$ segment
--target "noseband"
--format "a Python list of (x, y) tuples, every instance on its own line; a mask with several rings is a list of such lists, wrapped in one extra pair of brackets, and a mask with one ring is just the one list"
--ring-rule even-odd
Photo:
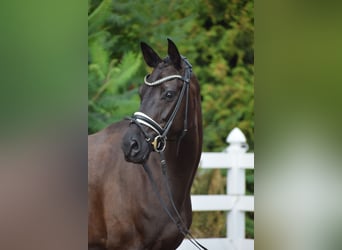
[[(180, 79), (183, 81), (183, 85), (181, 91), (174, 109), (172, 113), (164, 127), (161, 126), (149, 116), (142, 112), (135, 112), (132, 117), (128, 118), (130, 121), (138, 126), (144, 135), (147, 142), (151, 144), (154, 151), (158, 152), (162, 152), (165, 150), (166, 144), (167, 135), (170, 129), (183, 100), (185, 94), (186, 101), (184, 123), (183, 130), (180, 139), (186, 134), (187, 130), (188, 109), (189, 89), (190, 79), (192, 71), (192, 66), (184, 56), (182, 59), (186, 65), (184, 77), (180, 75), (171, 75), (155, 81), (149, 83), (147, 79), (149, 75), (145, 76), (144, 81), (145, 84), (153, 87), (159, 85), (164, 82), (174, 79)], [(150, 137), (143, 128), (142, 126), (145, 126), (151, 129), (158, 134), (153, 138)]]

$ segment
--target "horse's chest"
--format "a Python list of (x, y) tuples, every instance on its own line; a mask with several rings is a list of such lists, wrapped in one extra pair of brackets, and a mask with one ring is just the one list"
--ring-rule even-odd
[(132, 227), (123, 228), (116, 234), (108, 235), (107, 244), (107, 249), (124, 249), (147, 250), (174, 250), (179, 245), (183, 238), (182, 236), (174, 226), (175, 225), (167, 223), (162, 227), (156, 227), (152, 220), (150, 224), (145, 227), (143, 231), (141, 231), (142, 228), (137, 228), (132, 231)]
[[(111, 228), (107, 228), (108, 236), (107, 245), (109, 249), (122, 249), (123, 246), (131, 246), (126, 249), (140, 249), (157, 250), (161, 249), (165, 250), (169, 250), (175, 249), (182, 240), (182, 236), (175, 225), (168, 217), (159, 204), (156, 204), (158, 209), (148, 209), (145, 207), (139, 207), (137, 203), (130, 208), (126, 207), (126, 212), (121, 211), (112, 217), (112, 221)], [(113, 211), (112, 216), (116, 212), (112, 210)], [(106, 222), (110, 221), (108, 218)]]

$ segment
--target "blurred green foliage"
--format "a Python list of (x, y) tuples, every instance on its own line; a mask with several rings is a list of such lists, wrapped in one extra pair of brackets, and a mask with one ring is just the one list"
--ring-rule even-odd
[[(139, 108), (139, 100), (137, 89), (143, 78), (151, 70), (144, 64), (140, 51), (140, 41), (144, 41), (151, 45), (162, 57), (166, 56), (167, 43), (166, 38), (170, 38), (177, 44), (179, 51), (189, 59), (198, 78), (201, 86), (204, 133), (203, 151), (220, 151), (227, 147), (225, 140), (229, 132), (235, 127), (239, 127), (246, 135), (250, 150), (254, 150), (254, 2), (249, 0), (217, 1), (204, 0), (196, 1), (156, 1), (147, 0), (143, 1), (111, 0), (88, 0), (88, 121), (88, 133), (93, 133), (131, 114)], [(219, 171), (200, 171), (193, 185), (192, 193), (224, 193), (225, 187), (225, 172)], [(210, 232), (210, 236), (225, 236), (223, 214), (218, 212), (215, 214), (195, 215), (192, 230), (199, 236), (208, 236), (205, 231)], [(247, 180), (247, 194), (254, 194), (254, 175), (253, 171), (246, 174)], [(247, 237), (254, 237), (253, 214), (246, 217), (247, 231)]]

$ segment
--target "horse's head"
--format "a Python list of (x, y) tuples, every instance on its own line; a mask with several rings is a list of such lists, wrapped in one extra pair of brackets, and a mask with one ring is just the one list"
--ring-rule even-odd
[(153, 69), (152, 73), (145, 77), (144, 82), (139, 91), (141, 102), (139, 112), (135, 112), (133, 116), (130, 118), (131, 122), (127, 132), (123, 138), (122, 147), (126, 160), (135, 163), (141, 163), (147, 160), (151, 151), (161, 152), (165, 149), (167, 140), (177, 140), (181, 138), (187, 130), (188, 122), (188, 110), (192, 108), (191, 103), (189, 107), (189, 89), (191, 74), (191, 65), (185, 58), (180, 55), (176, 46), (172, 41), (168, 39), (168, 57), (162, 60), (155, 51), (145, 43), (141, 43), (141, 47), (145, 62)]

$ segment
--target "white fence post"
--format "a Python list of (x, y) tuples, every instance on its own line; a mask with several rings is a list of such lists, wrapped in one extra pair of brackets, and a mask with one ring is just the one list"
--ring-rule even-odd
[[(246, 186), (245, 173), (245, 169), (254, 169), (254, 153), (247, 153), (248, 147), (245, 136), (239, 128), (234, 128), (229, 134), (226, 140), (229, 145), (224, 152), (203, 152), (201, 158), (200, 167), (207, 169), (228, 169), (227, 174), (227, 195), (191, 195), (192, 205), (193, 211), (227, 211), (227, 238), (201, 238), (197, 240), (209, 249), (220, 250), (254, 250), (254, 239), (245, 239), (245, 211), (254, 212), (254, 195), (245, 195)], [(176, 250), (192, 250), (194, 247), (189, 240), (185, 239)]]
[(236, 205), (241, 195), (245, 195), (245, 169), (239, 167), (239, 160), (244, 153), (248, 150), (248, 146), (246, 143), (246, 139), (244, 135), (239, 128), (234, 128), (229, 134), (226, 140), (230, 145), (226, 148), (228, 155), (231, 155), (233, 164), (232, 168), (228, 169), (227, 176), (227, 194), (235, 197), (233, 206), (232, 210), (228, 211), (227, 216), (227, 237), (233, 240), (238, 239), (245, 239), (245, 213), (237, 208)]

